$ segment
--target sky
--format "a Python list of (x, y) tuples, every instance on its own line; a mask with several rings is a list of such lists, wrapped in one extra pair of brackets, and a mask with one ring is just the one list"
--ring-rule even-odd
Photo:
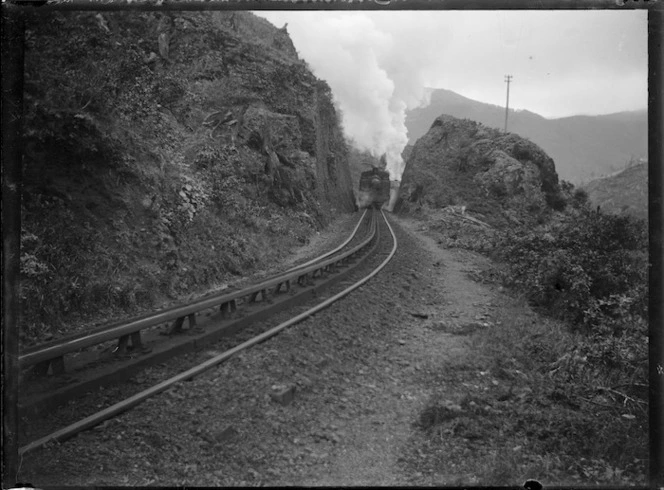
[(504, 106), (506, 97), (505, 75), (512, 75), (509, 108), (529, 110), (550, 119), (581, 114), (592, 115), (647, 108), (647, 12), (643, 10), (624, 11), (577, 10), (573, 11), (342, 11), (298, 11), (254, 12), (281, 28), (285, 23), (300, 57), (308, 63), (316, 76), (328, 82), (341, 113), (346, 134), (355, 146), (379, 156), (386, 152), (392, 178), (398, 180), (404, 168), (400, 154), (408, 141), (404, 123), (406, 110), (428, 104), (427, 87), (448, 89), (478, 101)]

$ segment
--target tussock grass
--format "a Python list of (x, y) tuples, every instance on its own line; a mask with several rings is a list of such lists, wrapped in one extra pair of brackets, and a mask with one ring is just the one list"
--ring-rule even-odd
[(521, 485), (527, 478), (535, 478), (548, 484), (600, 484), (623, 485), (644, 482), (648, 434), (646, 415), (636, 397), (631, 401), (599, 389), (595, 366), (582, 353), (586, 337), (581, 333), (570, 331), (564, 323), (538, 316), (528, 306), (525, 298), (517, 295), (509, 299), (495, 316), (494, 327), (476, 331), (469, 339), (474, 356), (448, 372), (453, 384), (442, 387), (421, 413), (416, 426), (423, 430), (433, 445), (439, 449), (443, 447), (444, 458), (430, 454), (438, 470), (444, 474), (461, 469), (467, 476), (463, 482), (485, 485)]
[(516, 295), (508, 304), (501, 308), (495, 318), (496, 326), (486, 330), (472, 338), (474, 347), (480, 351), (495, 364), (495, 368), (501, 368), (505, 365), (518, 365), (530, 372), (554, 362), (566, 353), (572, 351), (576, 342), (573, 335), (568, 332), (564, 324), (547, 318), (543, 318), (528, 310), (525, 298), (521, 295)]

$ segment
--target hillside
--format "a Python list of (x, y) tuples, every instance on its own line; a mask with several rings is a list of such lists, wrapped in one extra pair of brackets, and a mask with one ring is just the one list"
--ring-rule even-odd
[[(540, 427), (550, 430), (551, 425), (523, 422), (510, 438), (510, 429), (500, 427), (500, 437), (524, 445), (530, 462), (538, 444), (554, 442), (555, 448), (545, 454), (567, 455), (573, 461), (611, 461), (606, 468), (629, 467), (636, 459), (621, 459), (626, 454), (646, 454), (648, 426), (647, 400), (648, 268), (648, 231), (646, 222), (607, 212), (624, 186), (626, 195), (639, 196), (633, 201), (621, 199), (620, 204), (644, 205), (645, 164), (637, 165), (597, 183), (586, 192), (565, 181), (559, 183), (553, 160), (536, 144), (513, 133), (506, 134), (476, 122), (443, 114), (437, 117), (426, 134), (418, 139), (410, 153), (403, 177), (397, 209), (400, 216), (418, 219), (413, 228), (424, 231), (442, 251), (462, 250), (470, 256), (489, 259), (477, 268), (464, 267), (462, 271), (477, 281), (511, 291), (512, 297), (522, 299), (543, 317), (532, 319), (513, 311), (493, 325), (485, 324), (487, 335), (504, 335), (475, 343), (472, 359), (480, 358), (482, 346), (490, 346), (490, 360), (481, 367), (486, 374), (496, 362), (499, 371), (511, 365), (524, 351), (529, 361), (517, 378), (504, 378), (494, 384), (533, 387), (525, 399), (506, 394), (503, 398), (520, 420), (532, 420), (529, 411), (564, 424), (547, 434), (537, 434)], [(457, 429), (434, 430), (424, 446), (449, 460), (456, 444), (448, 442)], [(446, 385), (437, 406), (422, 423), (429, 427), (455, 419), (445, 407), (451, 389)], [(587, 203), (588, 194), (601, 190), (609, 192), (601, 213)], [(451, 295), (458, 294), (462, 281), (456, 281), (453, 287), (441, 290), (454, 309), (462, 302)], [(625, 387), (615, 398), (605, 397), (598, 380), (604, 385)], [(513, 476), (516, 469), (505, 470), (518, 456), (510, 455), (510, 463), (502, 462), (493, 483), (503, 474)], [(630, 418), (622, 434), (617, 429), (616, 418)], [(449, 262), (433, 263), (449, 274), (453, 272)], [(551, 481), (557, 461), (543, 471)], [(543, 387), (558, 392), (554, 395), (535, 395)], [(447, 333), (452, 322), (436, 320)], [(594, 474), (614, 474), (612, 469), (601, 469)], [(560, 323), (546, 326), (545, 316)], [(572, 442), (571, 435), (590, 434)], [(486, 421), (488, 412), (483, 412), (477, 420)], [(628, 405), (634, 412), (623, 416)], [(565, 472), (573, 466), (564, 463)]]
[(353, 211), (354, 201), (347, 149), (328, 85), (315, 77), (298, 57), (287, 32), (247, 12), (155, 13), (118, 12), (112, 13), (60, 13), (29, 18), (26, 27), (25, 93), (25, 140), (22, 251), (23, 339), (43, 338), (84, 322), (103, 321), (223, 286), (231, 279), (272, 266), (324, 226), (339, 212)]
[[(647, 154), (647, 114), (645, 110), (597, 116), (575, 116), (556, 119), (547, 119), (537, 114), (524, 110), (520, 111), (510, 110), (509, 115), (508, 130), (534, 142), (554, 159), (560, 178), (576, 184), (613, 172), (624, 167), (625, 163), (634, 158), (645, 158)], [(493, 128), (504, 129), (505, 107), (477, 102), (445, 89), (432, 89), (430, 105), (407, 112), (406, 123), (411, 144), (426, 133), (433, 122), (441, 114), (447, 114), (455, 117), (471, 119)]]
[(637, 163), (615, 174), (588, 182), (582, 188), (587, 192), (589, 200), (593, 206), (600, 206), (603, 212), (615, 214), (625, 214), (642, 219), (648, 219), (648, 172), (647, 163)]
[(553, 160), (535, 144), (514, 134), (507, 134), (467, 119), (461, 120), (445, 114), (437, 117), (428, 132), (420, 138), (411, 150), (401, 182), (400, 199), (395, 210), (415, 210), (424, 206), (433, 209), (451, 206), (460, 206), (474, 217), (495, 227), (502, 227), (514, 223), (533, 223), (553, 210), (564, 206), (555, 166)]

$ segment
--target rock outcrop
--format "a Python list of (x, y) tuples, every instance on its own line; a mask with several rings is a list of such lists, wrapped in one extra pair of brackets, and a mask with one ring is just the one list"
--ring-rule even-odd
[(428, 133), (418, 140), (410, 152), (402, 179), (400, 198), (395, 210), (412, 209), (423, 205), (435, 208), (465, 204), (467, 211), (482, 217), (489, 223), (500, 224), (515, 220), (521, 222), (537, 219), (539, 214), (564, 207), (554, 163), (537, 145), (515, 134), (505, 134), (467, 119), (462, 120), (446, 115), (441, 115), (433, 123)]
[(74, 315), (117, 317), (116, 307), (129, 312), (224, 283), (229, 277), (268, 267), (329, 222), (336, 213), (353, 211), (354, 203), (347, 148), (328, 85), (314, 76), (298, 55), (285, 27), (280, 29), (248, 12), (110, 12), (104, 13), (70, 12), (26, 19), (24, 200), (23, 213), (23, 289), (26, 324), (48, 329), (74, 321)]
[[(509, 110), (509, 127), (511, 131), (533, 141), (555, 160), (559, 177), (576, 185), (623, 168), (626, 162), (632, 159), (646, 158), (648, 153), (648, 124), (647, 109), (592, 116), (579, 115), (553, 119), (548, 119), (527, 110)], [(430, 89), (430, 104), (407, 111), (405, 123), (411, 145), (426, 133), (437, 116), (443, 113), (462, 119), (467, 118), (490, 127), (500, 129), (504, 127), (505, 107), (472, 100), (446, 89)]]

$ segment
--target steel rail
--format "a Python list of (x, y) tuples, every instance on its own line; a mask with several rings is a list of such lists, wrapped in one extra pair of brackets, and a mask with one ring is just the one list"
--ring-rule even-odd
[(393, 257), (398, 247), (396, 236), (383, 211), (380, 211), (393, 239), (393, 246), (388, 256), (371, 273), (347, 288), (304, 312), (241, 344), (202, 363), (186, 371), (168, 379), (148, 389), (138, 393), (105, 409), (66, 427), (19, 448), (20, 456), (52, 442), (61, 442), (112, 417), (131, 409), (145, 400), (167, 389), (177, 383), (191, 378), (213, 367), (245, 349), (268, 339), (286, 328), (298, 323), (344, 297), (367, 282), (382, 270)]
[(296, 266), (292, 268), (286, 270), (285, 273), (293, 271), (307, 266), (325, 258), (337, 252), (345, 247), (355, 236), (367, 213), (367, 209), (365, 209), (362, 215), (357, 224), (348, 238), (344, 242), (334, 249), (322, 255), (304, 263)]
[[(198, 300), (188, 304), (169, 308), (159, 312), (147, 315), (86, 334), (63, 339), (56, 344), (34, 348), (19, 356), (19, 363), (22, 368), (59, 358), (74, 351), (108, 341), (114, 340), (169, 321), (183, 319), (199, 311), (225, 304), (237, 303), (239, 299), (279, 287), (285, 283), (302, 278), (319, 270), (341, 261), (357, 252), (369, 242), (369, 237), (359, 245), (331, 259), (320, 261), (306, 267), (301, 266), (243, 289), (228, 293), (220, 294)], [(365, 212), (353, 232), (355, 234), (366, 214)]]
[[(102, 332), (125, 325), (130, 322), (147, 319), (155, 315), (155, 311), (146, 314), (138, 315), (129, 319), (114, 322), (61, 338), (25, 348), (21, 355), (23, 358), (36, 352), (44, 350), (53, 346), (57, 346), (65, 342), (73, 340)], [(336, 252), (349, 243), (355, 236), (366, 215), (366, 209), (352, 232), (342, 245), (333, 250), (304, 263), (282, 272), (268, 276), (268, 279), (278, 277), (283, 274), (297, 270), (311, 264)], [(193, 301), (200, 301), (218, 297), (229, 294), (229, 291), (206, 294)], [(191, 304), (191, 302), (186, 303), (177, 304), (158, 311), (157, 313), (164, 313)], [(243, 289), (240, 288), (233, 291), (240, 291)], [(263, 277), (263, 281), (267, 280)]]
[[(104, 385), (128, 380), (139, 371), (147, 367), (167, 360), (180, 354), (202, 349), (224, 337), (228, 337), (256, 322), (264, 320), (277, 313), (315, 297), (318, 292), (342, 280), (345, 275), (360, 264), (368, 254), (363, 252), (358, 261), (354, 259), (339, 267), (327, 269), (328, 274), (313, 275), (307, 280), (297, 284), (295, 288), (285, 291), (278, 291), (263, 301), (241, 304), (237, 314), (230, 317), (222, 311), (204, 323), (201, 327), (187, 330), (185, 335), (170, 335), (165, 339), (159, 335), (146, 333), (139, 346), (140, 355), (130, 355), (128, 360), (114, 363), (108, 357), (101, 365), (94, 362), (88, 377), (85, 364), (71, 365), (73, 369), (80, 374), (73, 382), (60, 385), (53, 390), (44, 385), (41, 390), (31, 389), (29, 382), (23, 391), (22, 413), (28, 418), (36, 416)], [(60, 366), (65, 367), (61, 357)], [(372, 216), (368, 223), (374, 220)]]

